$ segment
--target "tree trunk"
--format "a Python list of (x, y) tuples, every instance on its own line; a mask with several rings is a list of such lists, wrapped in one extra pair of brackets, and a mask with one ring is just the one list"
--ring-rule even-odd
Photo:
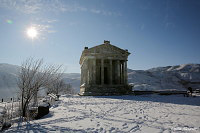
[(23, 107), (22, 113), (23, 111), (23, 117), (27, 116), (26, 115), (27, 109), (27, 103), (29, 102), (26, 101)]
[(20, 115), (24, 116), (23, 113), (24, 101), (24, 97), (23, 99), (24, 95), (23, 94), (25, 93), (22, 92), (21, 105), (21, 112), (22, 114)]

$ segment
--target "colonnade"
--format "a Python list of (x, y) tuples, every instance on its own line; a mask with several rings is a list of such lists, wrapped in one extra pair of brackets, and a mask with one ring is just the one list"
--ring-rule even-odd
[(127, 60), (123, 60), (107, 59), (87, 59), (86, 64), (82, 64), (84, 65), (81, 69), (81, 84), (86, 83), (86, 84), (95, 85), (118, 85), (123, 84), (121, 85), (127, 84)]

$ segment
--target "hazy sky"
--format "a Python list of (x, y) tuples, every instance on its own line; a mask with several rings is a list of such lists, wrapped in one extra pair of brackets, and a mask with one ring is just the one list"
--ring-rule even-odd
[[(131, 54), (128, 59), (128, 67), (132, 69), (148, 69), (153, 67), (192, 63), (200, 63), (200, 0), (0, 0), (0, 63), (7, 63), (20, 65), (22, 61), (31, 56), (35, 58), (44, 58), (45, 62), (56, 64), (63, 64), (66, 68), (66, 72), (80, 72), (80, 68), (79, 61), (81, 53), (85, 46), (92, 47), (96, 45), (102, 44), (104, 40), (110, 40), (110, 43), (123, 49), (128, 49)], [(38, 34), (34, 39), (27, 36), (27, 29), (32, 26), (37, 30)]]

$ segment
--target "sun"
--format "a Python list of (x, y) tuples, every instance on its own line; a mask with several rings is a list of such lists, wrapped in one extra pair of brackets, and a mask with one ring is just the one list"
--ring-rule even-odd
[(34, 27), (30, 27), (26, 30), (28, 31), (26, 32), (28, 37), (30, 37), (32, 39), (36, 38), (38, 34), (38, 32), (36, 28)]

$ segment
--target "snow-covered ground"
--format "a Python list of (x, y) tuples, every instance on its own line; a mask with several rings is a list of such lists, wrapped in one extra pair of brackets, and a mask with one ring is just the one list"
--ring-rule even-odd
[(96, 97), (88, 96), (62, 96), (56, 105), (50, 108), (50, 114), (39, 120), (31, 121), (28, 128), (24, 123), (22, 126), (14, 125), (8, 130), (5, 132), (23, 132), (27, 131), (36, 132), (65, 132), (69, 131), (74, 132), (140, 132), (151, 133), (162, 132), (166, 133), (171, 132), (200, 132), (200, 97), (183, 97), (183, 95), (159, 96), (161, 95), (143, 95), (141, 96), (100, 96)]

